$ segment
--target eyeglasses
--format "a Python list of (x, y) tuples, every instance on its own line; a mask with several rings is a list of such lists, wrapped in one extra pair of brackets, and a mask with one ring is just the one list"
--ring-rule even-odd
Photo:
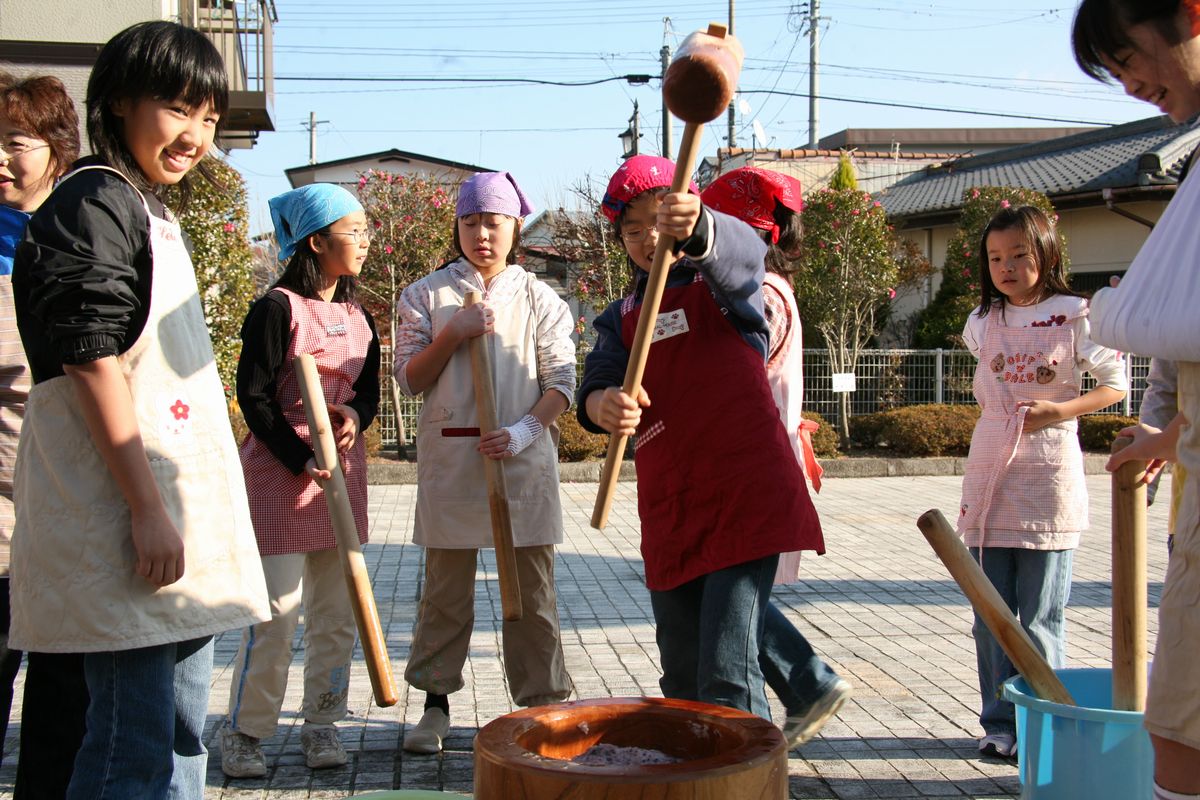
[(371, 242), (372, 234), (369, 230), (363, 229), (361, 230), (355, 230), (347, 232), (341, 232), (329, 231), (323, 235), (329, 236), (336, 235), (349, 237), (353, 243), (358, 244)]
[(50, 147), (49, 143), (44, 143), (36, 145), (29, 145), (22, 143), (13, 141), (6, 144), (0, 144), (0, 161), (7, 162), (18, 158), (27, 153)]
[(651, 231), (656, 229), (652, 227), (650, 228), (630, 229), (622, 228), (621, 232), (621, 236), (624, 241), (631, 243), (638, 243), (644, 241)]

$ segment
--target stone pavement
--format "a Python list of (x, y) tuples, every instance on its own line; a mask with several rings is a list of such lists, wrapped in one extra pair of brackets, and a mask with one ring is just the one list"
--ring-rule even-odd
[[(938, 506), (953, 519), (961, 480), (955, 476), (830, 479), (818, 501), (829, 554), (804, 560), (804, 583), (776, 589), (775, 599), (825, 659), (856, 688), (854, 698), (814, 741), (790, 754), (791, 798), (1014, 798), (1020, 793), (1015, 766), (1002, 760), (979, 758), (975, 748), (978, 697), (970, 608), (913, 523), (922, 511)], [(480, 726), (511, 710), (499, 654), (499, 597), (493, 558), (488, 553), (477, 588), (476, 625), (463, 690), (452, 696), (452, 731), (442, 756), (415, 756), (400, 751), (401, 735), (421, 716), (423, 695), (406, 687), (403, 676), (422, 572), (422, 549), (410, 544), (414, 486), (371, 486), (371, 544), (365, 549), (400, 693), (400, 704), (388, 709), (373, 707), (366, 669), (359, 655), (352, 670), (349, 717), (339, 727), (351, 760), (345, 768), (313, 772), (305, 768), (299, 742), (303, 650), (299, 637), (279, 734), (265, 742), (270, 772), (264, 780), (228, 780), (220, 771), (218, 753), (211, 754), (206, 795), (209, 800), (328, 800), (387, 788), (434, 789), (469, 795), (472, 788), (472, 738)], [(562, 490), (568, 533), (558, 553), (557, 578), (562, 630), (568, 667), (583, 698), (658, 694), (657, 652), (648, 597), (641, 576), (634, 483), (621, 483), (608, 529), (596, 533), (588, 525), (596, 484), (564, 484)], [(1076, 555), (1068, 618), (1070, 666), (1110, 665), (1109, 494), (1107, 477), (1090, 475), (1092, 531)], [(226, 701), (238, 635), (230, 633), (218, 639), (207, 735), (211, 750)], [(1166, 562), (1164, 505), (1149, 510), (1151, 604), (1156, 606)], [(15, 708), (0, 779), (0, 797), (11, 797), (18, 721)], [(1156, 628), (1156, 614), (1151, 614), (1151, 646)], [(774, 706), (775, 721), (782, 721), (782, 708)]]

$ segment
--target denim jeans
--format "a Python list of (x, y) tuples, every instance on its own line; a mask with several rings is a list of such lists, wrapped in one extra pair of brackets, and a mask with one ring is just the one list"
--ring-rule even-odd
[(207, 710), (213, 655), (212, 636), (193, 640), (131, 650), (85, 654), (84, 667), (91, 699), (87, 715), (87, 729), (67, 795), (70, 800), (158, 800), (203, 800), (207, 755), (202, 739)]
[(766, 683), (778, 696), (789, 716), (803, 715), (823, 696), (837, 679), (836, 673), (816, 655), (808, 640), (773, 603), (768, 603), (765, 612), (764, 630), (758, 660)]
[(778, 556), (771, 556), (715, 571), (668, 591), (649, 591), (656, 624), (656, 636), (663, 673), (659, 686), (665, 697), (700, 701), (739, 709), (770, 719), (762, 673), (758, 662), (765, 617)]
[[(1017, 548), (1000, 548), (984, 547), (980, 566), (1052, 668), (1058, 669), (1065, 665), (1065, 610), (1070, 590), (1073, 550), (1048, 551)], [(1003, 682), (1018, 673), (980, 617), (976, 614), (973, 629), (976, 646), (982, 706), (980, 722), (985, 734), (1015, 734), (1015, 710), (1012, 704), (1000, 698)], [(980, 548), (971, 548), (972, 556), (980, 563)]]

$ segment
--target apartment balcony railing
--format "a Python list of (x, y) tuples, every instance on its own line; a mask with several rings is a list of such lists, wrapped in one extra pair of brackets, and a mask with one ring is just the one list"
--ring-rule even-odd
[(230, 90), (230, 107), (225, 119), (220, 144), (226, 148), (251, 147), (260, 131), (275, 131), (273, 100), (273, 23), (278, 21), (273, 0), (179, 0), (180, 22), (205, 33), (221, 53), (228, 73)]

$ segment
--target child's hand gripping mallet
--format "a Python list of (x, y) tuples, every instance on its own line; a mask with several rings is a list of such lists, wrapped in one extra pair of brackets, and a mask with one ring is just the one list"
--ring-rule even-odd
[[(504, 621), (519, 621), (522, 617), (522, 605), (513, 540), (512, 526), (503, 464), (484, 455), (483, 459), (500, 590), (502, 614)], [(485, 335), (470, 338), (469, 345), (478, 420), (481, 432), (496, 431), (500, 426), (497, 417), (490, 353)], [(482, 301), (482, 295), (476, 291), (467, 291), (464, 297), (464, 307), (469, 307)]]
[[(1112, 625), (1113, 629), (1112, 688), (1113, 710), (1144, 711), (1147, 685), (1147, 593), (1146, 572), (1147, 548), (1145, 461), (1130, 461), (1121, 465), (1112, 475)], [(1115, 440), (1111, 448), (1114, 453), (1132, 443), (1132, 439), (1123, 437)]]
[(386, 708), (397, 703), (398, 697), (373, 593), (359, 541), (357, 527), (336, 449), (326, 403), (315, 360), (308, 354), (300, 354), (293, 362), (312, 439), (315, 461), (319, 469), (331, 472), (331, 477), (321, 483), (330, 515), (344, 574), (376, 704)]
[[(707, 32), (694, 32), (685, 39), (667, 70), (663, 83), (664, 102), (670, 111), (686, 123), (670, 193), (686, 192), (693, 171), (704, 125), (724, 113), (735, 92), (744, 55), (740, 43), (732, 36), (726, 36), (726, 26), (711, 23)], [(675, 244), (674, 236), (660, 234), (648, 278), (622, 390), (632, 398), (638, 395), (651, 341)], [(601, 529), (607, 524), (627, 436), (615, 434), (611, 438), (591, 522), (593, 527)]]
[(1075, 701), (1030, 638), (940, 511), (933, 509), (923, 514), (917, 521), (917, 525), (935, 552), (967, 597), (976, 612), (996, 639), (1015, 667), (1039, 698), (1064, 705), (1075, 705)]

